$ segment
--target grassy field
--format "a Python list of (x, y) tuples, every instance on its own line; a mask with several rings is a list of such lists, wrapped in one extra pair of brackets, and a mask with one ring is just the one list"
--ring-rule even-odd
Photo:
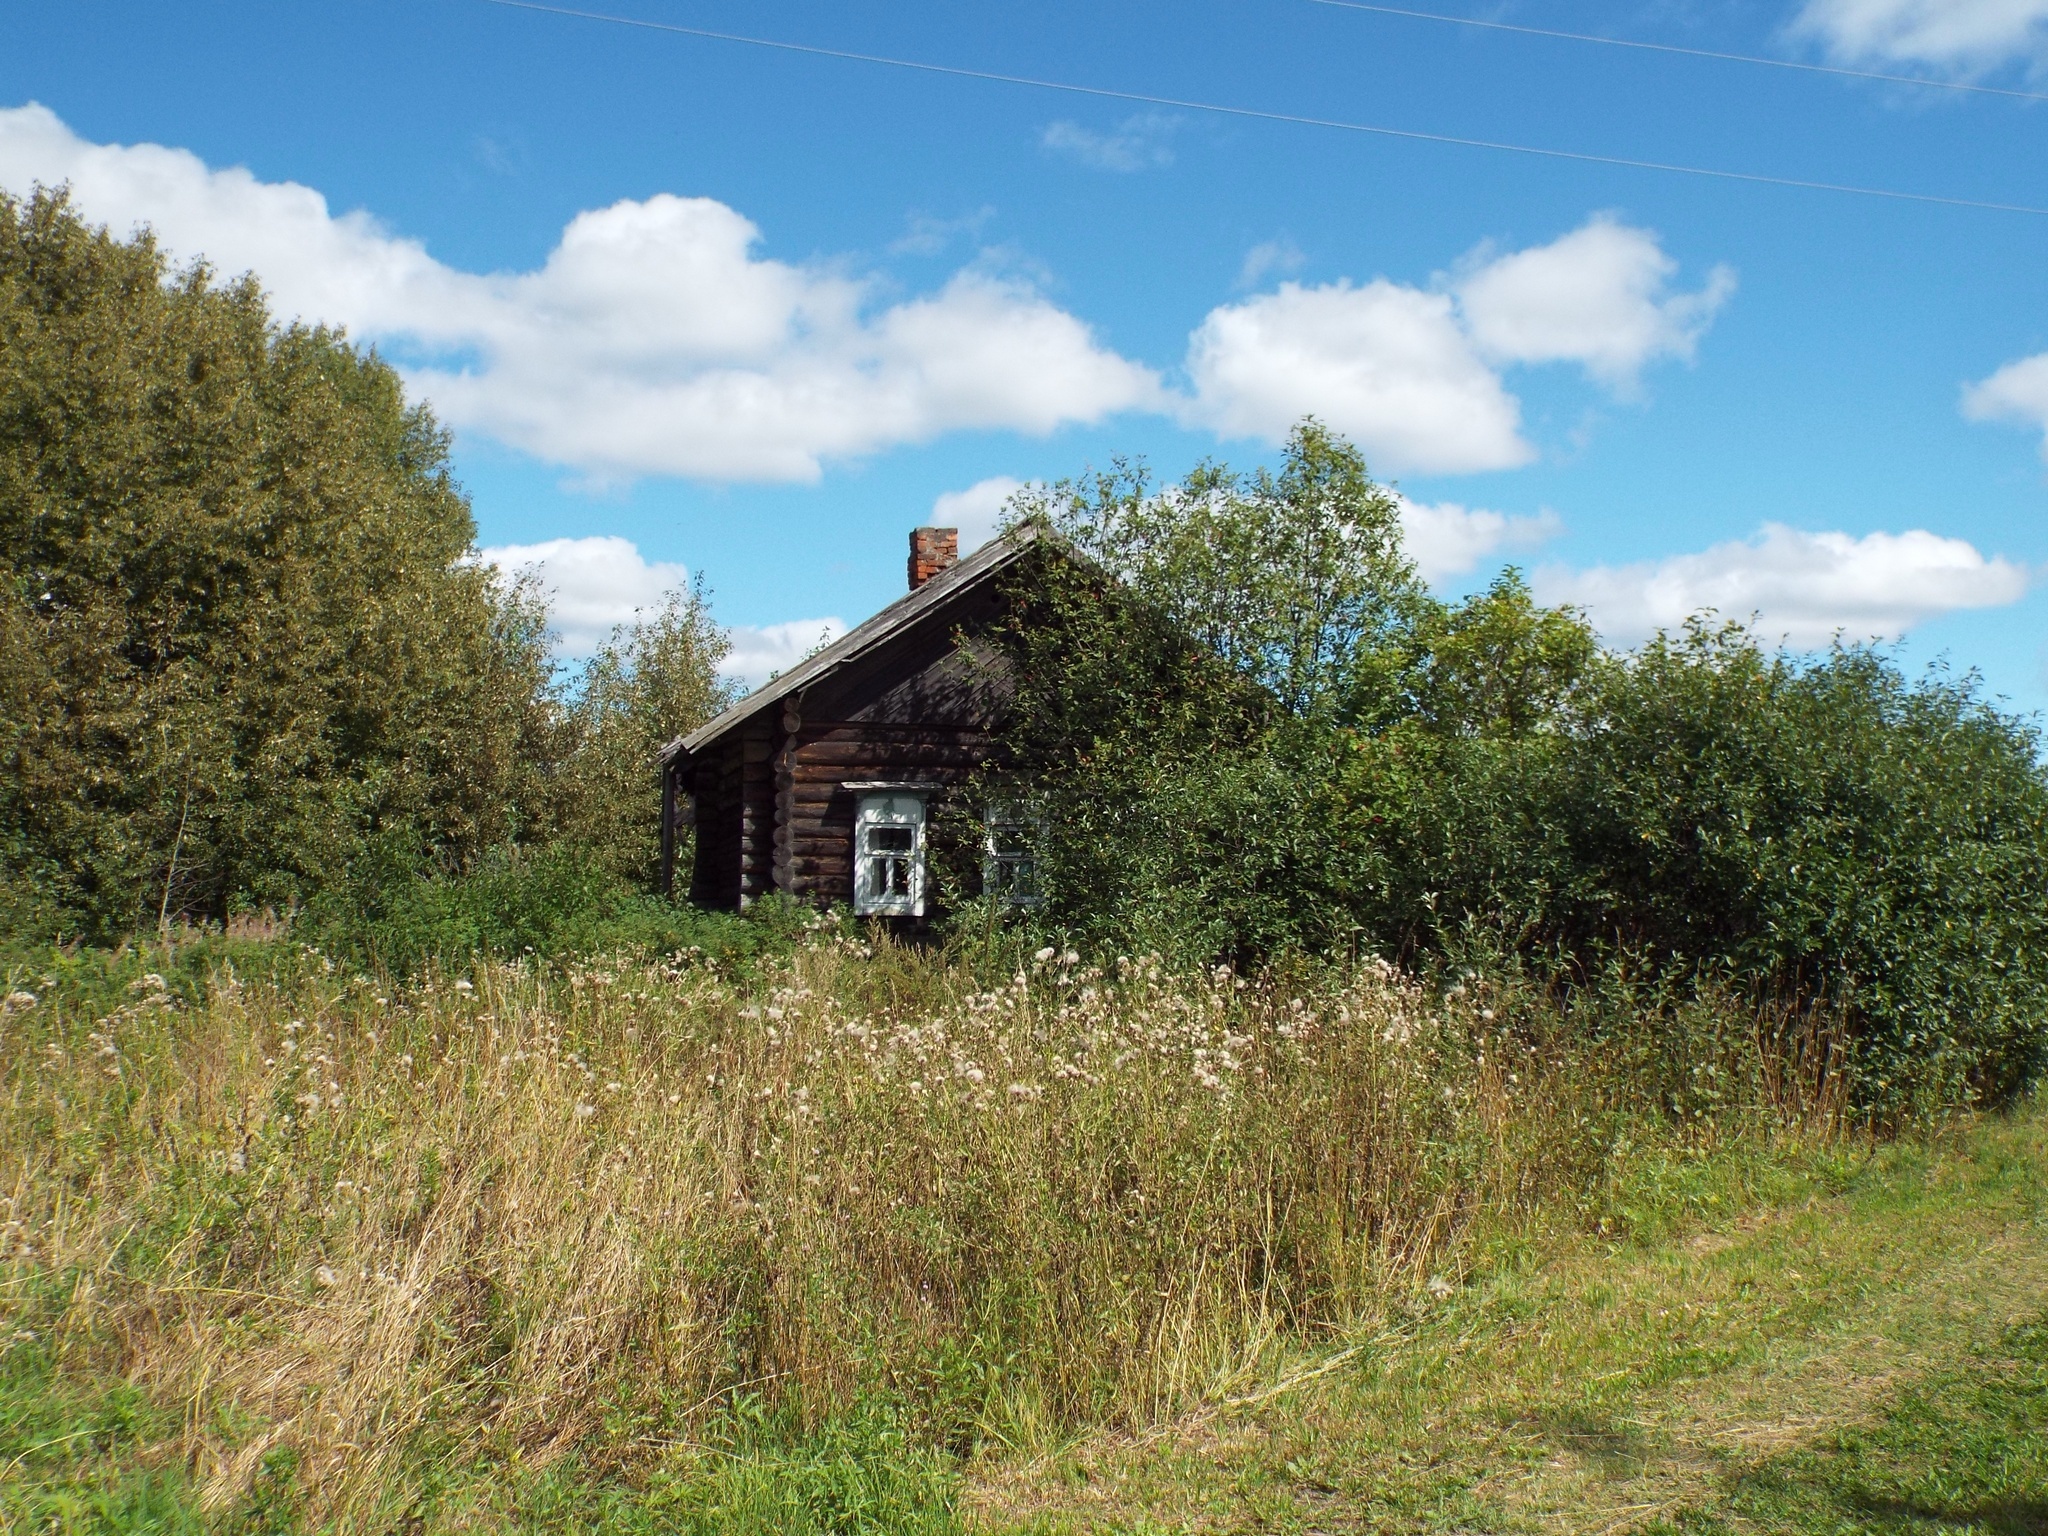
[(1742, 1215), (1640, 1244), (1577, 1240), (1496, 1258), (1459, 1291), (1347, 1343), (1322, 1363), (1300, 1362), (1304, 1383), (1236, 1410), (1194, 1416), (1152, 1437), (1082, 1440), (1053, 1458), (986, 1470), (968, 1500), (984, 1529), (1160, 1531), (1940, 1532), (2011, 1536), (2048, 1531), (2048, 1114), (2032, 1109), (1960, 1125), (1921, 1144), (1817, 1152), (1786, 1171), (1790, 1184)]
[(1247, 978), (1043, 952), (998, 975), (824, 928), (792, 954), (743, 964), (503, 966), (396, 990), (281, 945), (169, 958), (77, 956), (11, 972), (0, 1032), (0, 1523), (24, 1531), (1060, 1532), (1090, 1530), (2033, 1531), (2043, 1526), (2048, 1123), (2036, 1108), (1884, 1144), (1840, 1128), (1835, 1086), (1805, 1070), (1814, 1033), (1711, 1004), (1563, 1018), (1542, 997), (1474, 977), (1432, 993), (1380, 967)]

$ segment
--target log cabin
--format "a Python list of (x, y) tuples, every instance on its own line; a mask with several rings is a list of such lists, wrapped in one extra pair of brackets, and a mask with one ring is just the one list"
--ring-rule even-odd
[[(1030, 553), (1037, 531), (1029, 525), (1011, 529), (961, 561), (954, 528), (919, 528), (911, 534), (908, 594), (662, 752), (662, 888), (674, 894), (678, 851), (691, 833), (687, 895), (698, 905), (737, 910), (773, 891), (821, 904), (847, 904), (859, 915), (916, 923), (937, 910), (930, 831), (942, 800), (971, 777), (993, 749), (1004, 693), (990, 655), (975, 642), (1003, 612), (1005, 575)], [(1021, 832), (998, 813), (983, 817), (984, 880), (1028, 901), (1029, 863)]]

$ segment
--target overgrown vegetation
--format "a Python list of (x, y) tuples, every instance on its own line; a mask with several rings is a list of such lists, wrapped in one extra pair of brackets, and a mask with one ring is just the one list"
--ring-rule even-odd
[(717, 964), (492, 966), (404, 993), (273, 947), (271, 973), (218, 963), (209, 988), (185, 997), (160, 973), (137, 974), (112, 1008), (105, 978), (15, 975), (5, 1030), (0, 1169), (9, 1198), (4, 1298), (20, 1372), (82, 1392), (88, 1421), (126, 1400), (155, 1406), (80, 1436), (127, 1468), (193, 1469), (208, 1508), (289, 1495), (306, 1519), (380, 1528), (444, 1508), (446, 1468), (466, 1467), (493, 1498), (558, 1465), (635, 1477), (660, 1462), (649, 1447), (716, 1444), (743, 1411), (807, 1430), (857, 1425), (954, 1458), (986, 1445), (1047, 1446), (1088, 1425), (1139, 1428), (1257, 1382), (1303, 1341), (1345, 1329), (1459, 1270), (1474, 1244), (1551, 1228), (1631, 1224), (1631, 1192), (1648, 1171), (1772, 1140), (1829, 1112), (1828, 1085), (1742, 1012), (1694, 1006), (1567, 1019), (1536, 994), (1475, 979), (1438, 999), (1376, 964), (1246, 978), (1044, 953), (1001, 975), (839, 934), (828, 921), (791, 953), (736, 974)]
[[(1455, 604), (1427, 592), (1400, 548), (1400, 504), (1347, 445), (1307, 422), (1271, 472), (1205, 466), (1164, 490), (1129, 466), (1019, 503), (1049, 531), (990, 658), (1015, 692), (1005, 753), (952, 815), (997, 802), (1034, 827), (1031, 909), (973, 900), (978, 856), (949, 871), (956, 917), (916, 948), (789, 902), (709, 915), (656, 898), (655, 749), (723, 707), (725, 642), (701, 588), (671, 594), (574, 670), (556, 661), (539, 595), (483, 570), (443, 434), (382, 361), (329, 332), (273, 324), (258, 292), (81, 225), (60, 193), (0, 203), (0, 1519), (44, 1531), (586, 1528), (617, 1532), (954, 1532), (968, 1514), (1067, 1530), (1060, 1478), (1110, 1523), (1213, 1525), (1214, 1447), (1138, 1499), (1154, 1452), (1329, 1384), (1343, 1399), (1253, 1453), (1227, 1495), (1245, 1526), (1522, 1521), (1546, 1467), (1628, 1461), (1652, 1386), (1742, 1368), (1768, 1340), (1872, 1291), (1735, 1280), (1667, 1245), (1773, 1200), (1848, 1198), (1879, 1138), (2024, 1097), (2048, 1046), (2048, 797), (2034, 732), (1944, 673), (1909, 681), (1877, 650), (1792, 658), (1707, 621), (1620, 654), (1510, 573)], [(2003, 1448), (2038, 1425), (2038, 1328), (2024, 1308), (1884, 1411), (1819, 1441), (1699, 1472), (1693, 1443), (1614, 1523), (1837, 1530), (1878, 1512), (1998, 1528), (2044, 1509), (2038, 1464)], [(1964, 1191), (2004, 1226), (1940, 1208), (1940, 1154), (1882, 1153), (1921, 1226), (1859, 1206), (1864, 1258), (1990, 1244), (2015, 1295), (2048, 1306), (2037, 1115), (1971, 1133), (2027, 1143)], [(1683, 1281), (1615, 1267), (1649, 1252)], [(1609, 1327), (1616, 1284), (1644, 1321)]]
[(1310, 424), (1297, 431), (1281, 471), (1246, 477), (1213, 465), (1162, 491), (1131, 467), (1021, 503), (1083, 559), (1048, 558), (1032, 571), (1001, 641), (1019, 696), (1008, 756), (986, 794), (1030, 794), (1040, 823), (1043, 919), (1101, 943), (1148, 946), (1186, 956), (1374, 952), (1424, 966), (1506, 955), (1566, 988), (1622, 970), (1666, 984), (1733, 986), (1757, 1002), (1840, 1013), (1850, 1021), (1861, 1103), (1884, 1114), (2015, 1092), (2041, 1071), (2048, 1013), (2048, 798), (2034, 729), (1980, 699), (1974, 680), (1936, 672), (1909, 682), (1882, 651), (1845, 646), (1811, 659), (1766, 653), (1744, 629), (1701, 622), (1632, 653), (1603, 650), (1580, 615), (1537, 605), (1516, 572), (1457, 604), (1428, 594), (1400, 553), (1397, 505), (1348, 446)]
[(448, 469), (448, 438), (383, 361), (326, 330), (275, 326), (253, 277), (222, 286), (204, 265), (172, 273), (147, 233), (126, 242), (81, 223), (61, 194), (40, 192), (25, 203), (0, 195), (0, 924), (10, 934), (115, 942), (135, 932), (327, 901), (329, 929), (363, 889), (518, 865), (516, 850), (554, 844), (622, 884), (612, 903), (650, 880), (659, 829), (649, 803), (652, 752), (667, 736), (722, 706), (725, 644), (699, 591), (678, 593), (614, 637), (577, 676), (559, 676), (542, 603), (474, 562), (474, 520)]

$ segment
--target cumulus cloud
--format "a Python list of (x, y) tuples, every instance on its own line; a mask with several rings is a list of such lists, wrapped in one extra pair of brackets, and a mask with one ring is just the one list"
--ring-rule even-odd
[(1471, 571), (1485, 557), (1499, 552), (1533, 547), (1554, 538), (1563, 529), (1557, 514), (1547, 509), (1535, 515), (1513, 515), (1447, 502), (1428, 504), (1399, 497), (1403, 543), (1421, 578), (1432, 583)]
[(930, 521), (932, 526), (953, 527), (959, 530), (959, 553), (964, 556), (985, 543), (996, 531), (1004, 508), (1015, 493), (1024, 488), (1025, 482), (1009, 476), (994, 476), (982, 480), (962, 490), (942, 493), (934, 499)]
[(82, 214), (122, 230), (146, 221), (173, 254), (207, 256), (224, 271), (256, 270), (282, 313), (342, 324), (409, 360), (408, 375), (448, 422), (601, 478), (654, 473), (731, 480), (815, 480), (824, 459), (857, 455), (958, 430), (1001, 428), (1038, 433), (1158, 401), (1156, 375), (1098, 345), (1087, 325), (1044, 299), (1029, 283), (967, 268), (936, 292), (882, 305), (874, 283), (826, 265), (796, 265), (757, 255), (760, 231), (738, 212), (711, 199), (661, 195), (578, 214), (539, 270), (478, 275), (449, 268), (361, 211), (333, 215), (320, 193), (295, 183), (263, 183), (242, 168), (215, 170), (182, 149), (90, 144), (43, 107), (0, 110), (0, 184), (17, 191), (68, 180)]
[[(832, 262), (790, 263), (761, 254), (759, 228), (717, 200), (661, 194), (577, 214), (538, 269), (479, 274), (451, 268), (361, 210), (336, 215), (314, 189), (209, 166), (182, 149), (88, 143), (43, 107), (0, 110), (0, 187), (70, 182), (80, 212), (122, 231), (147, 222), (170, 252), (261, 275), (281, 315), (335, 323), (383, 346), (445, 421), (602, 482), (652, 474), (727, 481), (815, 481), (825, 464), (968, 429), (1049, 433), (1134, 409), (1171, 415), (1228, 436), (1278, 441), (1306, 413), (1353, 437), (1385, 471), (1458, 472), (1509, 468), (1534, 458), (1502, 369), (1563, 361), (1624, 392), (1656, 358), (1688, 356), (1733, 283), (1720, 268), (1698, 292), (1671, 292), (1674, 265), (1652, 234), (1601, 216), (1550, 245), (1495, 257), (1483, 252), (1425, 288), (1386, 281), (1281, 286), (1214, 309), (1191, 335), (1185, 365), (1192, 393), (1169, 392), (1153, 369), (1119, 355), (1027, 278), (976, 261), (931, 291), (890, 298), (881, 279)], [(1278, 241), (1248, 256), (1247, 278), (1283, 272), (1299, 255)], [(1163, 142), (1173, 119), (1142, 117), (1117, 130), (1135, 143)], [(934, 250), (949, 232), (919, 226), (906, 249)]]
[(1826, 645), (1838, 632), (1847, 641), (1895, 639), (1918, 624), (1951, 611), (2002, 606), (2018, 600), (2030, 585), (2027, 569), (2001, 557), (1987, 557), (1966, 541), (1919, 530), (1854, 537), (1844, 532), (1806, 532), (1771, 522), (1750, 538), (1656, 561), (1576, 570), (1554, 565), (1537, 570), (1533, 584), (1541, 601), (1584, 607), (1607, 639), (1636, 642), (1659, 630), (1674, 630), (1695, 613), (1708, 612), (1745, 622), (1755, 615), (1760, 636), (1804, 649)]
[(2048, 458), (2048, 352), (2009, 363), (1986, 379), (1965, 388), (1961, 405), (1967, 418), (1982, 421), (2011, 421), (2039, 428), (2044, 433), (2042, 449), (2044, 458)]
[(1041, 146), (1098, 170), (1125, 173), (1171, 164), (1174, 158), (1170, 140), (1182, 123), (1177, 115), (1148, 112), (1128, 118), (1108, 133), (1096, 132), (1070, 120), (1058, 120), (1046, 126), (1040, 134)]
[(732, 648), (722, 671), (748, 688), (757, 688), (776, 674), (788, 670), (816, 650), (842, 636), (848, 626), (837, 616), (797, 620), (766, 626), (736, 626), (727, 631)]
[(1500, 372), (1505, 366), (1574, 363), (1618, 394), (1632, 392), (1643, 367), (1663, 357), (1691, 359), (1698, 340), (1734, 288), (1733, 272), (1718, 266), (1696, 293), (1669, 291), (1677, 269), (1654, 234), (1601, 215), (1550, 244), (1497, 256), (1483, 249), (1426, 290), (1379, 279), (1308, 286), (1284, 281), (1277, 290), (1213, 309), (1191, 339), (1186, 367), (1195, 391), (1182, 407), (1183, 418), (1227, 435), (1278, 441), (1303, 414), (1314, 414), (1358, 443), (1376, 465), (1395, 471), (1466, 472), (1515, 467), (1536, 456), (1521, 432), (1520, 405)]
[(2014, 59), (2040, 60), (2048, 54), (2048, 0), (1808, 0), (1794, 24), (1794, 34), (1817, 39), (1835, 58), (1848, 63), (1919, 64), (1959, 73), (1979, 72)]
[(1631, 390), (1645, 364), (1667, 356), (1691, 360), (1698, 340), (1736, 286), (1732, 269), (1717, 265), (1697, 293), (1667, 292), (1678, 266), (1650, 231), (1622, 225), (1609, 215), (1597, 215), (1582, 227), (1548, 244), (1471, 265), (1454, 289), (1468, 333), (1481, 353), (1498, 361), (1531, 364), (1573, 361), (1610, 389)]
[(477, 558), (512, 578), (531, 577), (549, 597), (550, 616), (564, 652), (572, 657), (589, 655), (620, 624), (629, 623), (639, 611), (657, 607), (668, 593), (687, 584), (689, 571), (679, 563), (646, 560), (633, 542), (619, 536), (594, 536), (483, 548)]
[(1460, 472), (1508, 468), (1528, 462), (1535, 454), (1521, 436), (1519, 404), (1475, 351), (1459, 325), (1451, 298), (1378, 279), (1359, 287), (1345, 281), (1313, 287), (1284, 282), (1277, 291), (1213, 310), (1192, 337), (1186, 367), (1196, 390), (1186, 415), (1226, 436), (1281, 440), (1301, 417), (1312, 413), (1359, 444), (1376, 465), (1429, 472)]

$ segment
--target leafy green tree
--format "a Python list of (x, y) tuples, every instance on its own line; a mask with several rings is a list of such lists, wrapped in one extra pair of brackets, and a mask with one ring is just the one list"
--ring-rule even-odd
[(1358, 451), (1311, 419), (1291, 433), (1280, 470), (1246, 474), (1205, 462), (1181, 483), (1154, 490), (1143, 467), (1121, 463), (1088, 486), (1070, 483), (1025, 495), (1011, 515), (1040, 519), (1091, 567), (1114, 578), (1126, 602), (1153, 610), (1181, 646), (1189, 642), (1265, 691), (1284, 711), (1303, 719), (1334, 719), (1359, 706), (1372, 661), (1406, 624), (1423, 592), (1401, 546), (1398, 499), (1372, 480)]
[(14, 907), (41, 921), (110, 936), (185, 914), (218, 916), (236, 902), (292, 904), (380, 839), (452, 865), (521, 830), (550, 756), (554, 719), (544, 628), (534, 607), (506, 599), (470, 559), (475, 527), (447, 466), (448, 440), (424, 407), (408, 406), (393, 369), (326, 329), (276, 325), (253, 278), (221, 285), (202, 263), (173, 273), (147, 233), (126, 241), (82, 223), (60, 191), (0, 200), (0, 825)]
[(586, 665), (567, 719), (575, 742), (564, 765), (565, 801), (558, 820), (562, 834), (582, 844), (614, 873), (647, 888), (657, 878), (660, 846), (657, 754), (667, 742), (712, 718), (731, 702), (735, 691), (717, 672), (731, 651), (726, 632), (713, 621), (702, 584), (667, 593), (658, 606), (617, 628)]
[(995, 638), (1017, 700), (997, 776), (1028, 783), (1043, 808), (1039, 867), (1054, 920), (1126, 930), (1147, 945), (1231, 953), (1334, 941), (1350, 930), (1350, 916), (1328, 890), (1346, 862), (1327, 822), (1327, 786), (1339, 745), (1333, 727), (1399, 710), (1405, 640), (1430, 600), (1401, 549), (1398, 499), (1372, 481), (1357, 451), (1310, 420), (1294, 431), (1279, 469), (1247, 475), (1208, 463), (1177, 484), (1155, 489), (1143, 467), (1123, 463), (1093, 480), (1026, 495), (1010, 511), (1046, 527), (1048, 554), (1019, 573), (1008, 618)]
[(1600, 656), (1596, 636), (1582, 616), (1570, 610), (1537, 605), (1521, 572), (1510, 567), (1487, 589), (1458, 604), (1420, 603), (1408, 606), (1412, 619), (1401, 664), (1402, 687), (1419, 719), (1433, 732), (1496, 739), (1521, 737), (1561, 727), (1575, 717), (1584, 686)]
[(1971, 679), (1905, 679), (1882, 653), (1849, 647), (1812, 659), (1767, 652), (1741, 627), (1696, 623), (1631, 653), (1603, 651), (1581, 614), (1537, 604), (1517, 571), (1455, 604), (1422, 591), (1400, 550), (1394, 507), (1349, 448), (1306, 423), (1278, 473), (1245, 478), (1213, 464), (1163, 491), (1130, 466), (1019, 503), (1054, 535), (1017, 580), (1010, 620), (995, 635), (1015, 705), (986, 798), (1033, 799), (1040, 824), (1040, 924), (1207, 959), (1366, 948), (1417, 963), (1479, 949), (1528, 962), (1565, 987), (1622, 972), (1666, 985), (1736, 985), (1763, 1003), (1832, 1012), (1850, 1024), (1860, 1100), (1873, 1111), (2009, 1094), (2041, 1073), (2048, 1048), (2048, 798), (2035, 732), (1982, 701)]

